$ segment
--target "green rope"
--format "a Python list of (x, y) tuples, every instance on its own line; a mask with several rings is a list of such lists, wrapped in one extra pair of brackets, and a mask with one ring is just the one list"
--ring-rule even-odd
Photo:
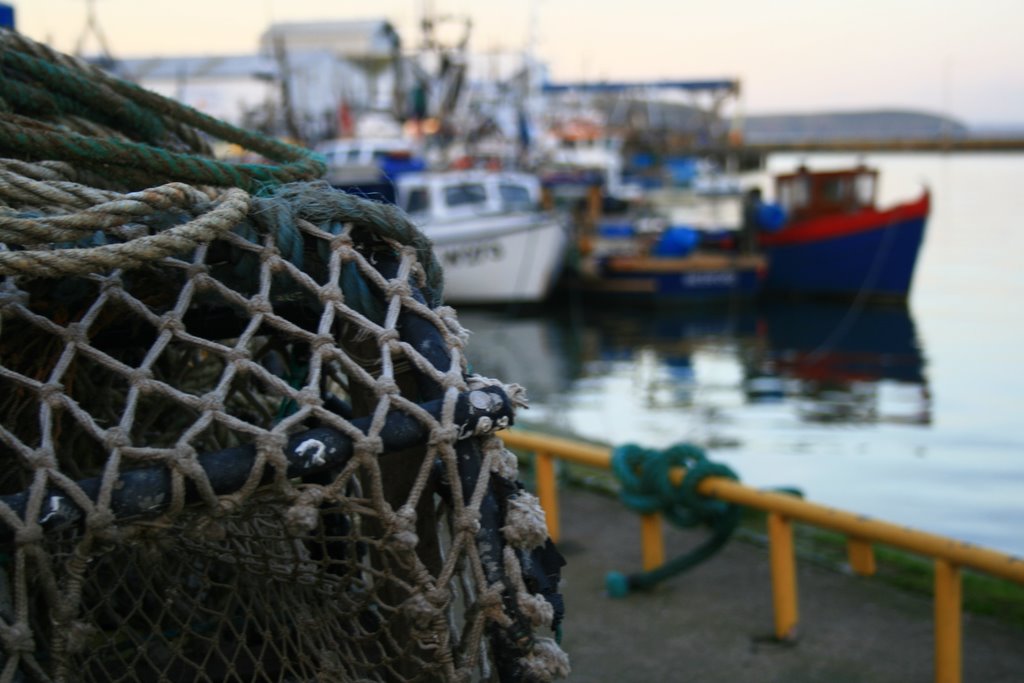
[[(612, 456), (612, 470), (621, 483), (620, 498), (626, 506), (642, 514), (660, 513), (673, 524), (686, 528), (706, 525), (711, 531), (709, 538), (697, 547), (672, 559), (654, 570), (627, 575), (612, 571), (607, 578), (607, 588), (612, 597), (622, 597), (631, 590), (651, 588), (660, 581), (684, 572), (715, 554), (729, 539), (739, 524), (739, 506), (703, 496), (697, 490), (701, 480), (711, 476), (724, 477), (737, 480), (737, 475), (727, 466), (709, 461), (702, 450), (690, 444), (679, 444), (660, 451), (629, 444), (615, 449)], [(674, 468), (685, 468), (686, 473), (679, 485), (673, 483), (670, 474)]]
[[(22, 74), (23, 78), (35, 85), (34, 89), (44, 97), (48, 97), (55, 109), (74, 110), (67, 112), (87, 116), (91, 111), (112, 122), (112, 127), (135, 132), (136, 136), (144, 140), (157, 141), (167, 133), (159, 117), (127, 98), (119, 97), (108, 88), (64, 66), (13, 50), (8, 50), (0, 54), (0, 66), (9, 71)], [(8, 87), (14, 85), (14, 79), (5, 77), (3, 85)], [(49, 94), (60, 96), (58, 100)]]
[(144, 144), (90, 136), (69, 132), (26, 127), (23, 123), (7, 117), (0, 122), (0, 153), (28, 160), (60, 160), (91, 167), (95, 170), (102, 167), (113, 167), (136, 172), (140, 170), (148, 171), (159, 182), (181, 181), (207, 185), (241, 188), (253, 194), (265, 191), (268, 186), (316, 178), (322, 165), (304, 150), (294, 156), (299, 160), (279, 165), (230, 163), (198, 155), (174, 152)]
[[(10, 31), (0, 31), (0, 155), (27, 161), (65, 162), (96, 177), (133, 189), (182, 182), (198, 185), (239, 188), (254, 196), (248, 219), (234, 228), (235, 233), (255, 242), (259, 234), (272, 234), (282, 255), (302, 270), (305, 266), (304, 241), (297, 225), (301, 219), (330, 230), (342, 222), (366, 227), (378, 237), (414, 247), (423, 266), (432, 305), (441, 304), (442, 274), (430, 242), (397, 207), (356, 197), (312, 181), (323, 176), (326, 167), (319, 156), (308, 150), (239, 128), (113, 76)], [(104, 244), (98, 262), (88, 249), (29, 252), (6, 256), (0, 267), (12, 272), (45, 264), (50, 275), (62, 272), (62, 252), (79, 260), (73, 268), (112, 267), (112, 258), (138, 251), (127, 244)], [(209, 157), (206, 137), (220, 139), (257, 153), (274, 163), (231, 163)], [(41, 226), (26, 226), (25, 216), (11, 216), (1, 228), (6, 236), (15, 230), (40, 233), (62, 227), (55, 221), (39, 221)], [(258, 266), (258, 257), (243, 252), (232, 265), (237, 276), (251, 275)], [(344, 279), (350, 290), (366, 297), (366, 284), (348, 270)], [(191, 243), (177, 239), (173, 247), (186, 252)], [(79, 241), (79, 235), (64, 234), (60, 237)], [(182, 223), (192, 217), (180, 215)]]
[[(0, 31), (0, 96), (7, 107), (0, 117), (0, 154), (26, 159), (67, 161), (108, 175), (112, 172), (136, 182), (140, 171), (151, 176), (152, 184), (180, 181), (227, 187), (237, 187), (256, 194), (276, 185), (321, 177), (327, 169), (318, 155), (308, 150), (244, 130), (204, 114), (182, 104), (72, 60), (9, 31)], [(207, 145), (196, 132), (247, 148), (276, 163), (270, 164), (232, 163), (209, 158)], [(59, 117), (74, 115), (114, 129), (118, 134), (144, 142), (70, 132)], [(182, 145), (169, 138), (171, 129), (186, 141), (189, 151), (179, 151)], [(28, 118), (42, 113), (52, 117), (49, 122)]]

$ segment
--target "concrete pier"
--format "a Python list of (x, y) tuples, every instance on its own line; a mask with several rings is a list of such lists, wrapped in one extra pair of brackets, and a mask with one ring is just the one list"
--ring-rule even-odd
[[(767, 548), (736, 539), (710, 561), (649, 591), (614, 600), (604, 593), (604, 575), (609, 571), (634, 572), (641, 568), (640, 519), (611, 498), (586, 491), (569, 489), (560, 491), (562, 539), (559, 546), (568, 561), (563, 586), (567, 607), (563, 646), (572, 658), (571, 681), (737, 683), (926, 683), (935, 682), (933, 604), (930, 597), (910, 594), (871, 578), (860, 578), (804, 561), (798, 564), (800, 619), (797, 642), (781, 644), (772, 639), (773, 617)], [(1024, 679), (1024, 629), (965, 613), (963, 625), (963, 682), (968, 683), (1021, 683)], [(670, 529), (666, 536), (668, 554), (683, 552), (701, 539), (700, 532)]]

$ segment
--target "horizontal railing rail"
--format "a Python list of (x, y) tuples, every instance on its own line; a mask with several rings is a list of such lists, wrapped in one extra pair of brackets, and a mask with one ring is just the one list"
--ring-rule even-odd
[[(795, 546), (793, 540), (793, 521), (841, 533), (847, 537), (847, 552), (852, 569), (861, 576), (875, 573), (874, 544), (883, 544), (934, 559), (935, 683), (960, 683), (962, 676), (962, 568), (969, 568), (1024, 585), (1024, 559), (967, 543), (814, 503), (789, 494), (756, 489), (727, 478), (714, 476), (703, 479), (697, 487), (698, 494), (766, 512), (774, 612), (774, 633), (779, 640), (795, 638), (798, 619)], [(557, 487), (554, 460), (559, 459), (602, 469), (611, 469), (612, 449), (551, 436), (515, 430), (499, 432), (507, 446), (534, 453), (537, 495), (546, 514), (549, 534), (556, 542), (560, 535)], [(656, 514), (642, 514), (641, 530), (643, 564), (646, 571), (661, 566), (665, 557), (661, 517)], [(680, 468), (671, 475), (678, 482), (686, 473)]]

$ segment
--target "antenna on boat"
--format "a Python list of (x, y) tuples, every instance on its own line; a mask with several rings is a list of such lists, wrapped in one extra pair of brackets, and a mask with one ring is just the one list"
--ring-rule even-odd
[(95, 37), (99, 44), (100, 48), (99, 60), (101, 65), (105, 66), (112, 65), (115, 61), (110, 49), (107, 41), (98, 21), (95, 6), (95, 0), (85, 0), (86, 8), (86, 21), (85, 26), (76, 43), (74, 54), (80, 58), (84, 58), (84, 50), (85, 42), (90, 33)]

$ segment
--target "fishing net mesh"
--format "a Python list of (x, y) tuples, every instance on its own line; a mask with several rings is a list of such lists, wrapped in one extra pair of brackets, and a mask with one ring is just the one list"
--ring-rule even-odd
[[(546, 537), (542, 511), (516, 481), (516, 461), (492, 432), (509, 424), (524, 400), (522, 388), (470, 374), (464, 355), (467, 337), (452, 309), (439, 305), (440, 280), (427, 242), (396, 212), (346, 195), (314, 181), (321, 167), (302, 150), (248, 137), (13, 34), (1, 33), (5, 78), (0, 97), (0, 351), (0, 681), (387, 681), (550, 680), (568, 673), (567, 659), (548, 634), (560, 621), (559, 558)], [(208, 157), (207, 136), (245, 144), (270, 159), (264, 164), (225, 164)], [(131, 105), (142, 113), (123, 126), (108, 119)], [(28, 147), (9, 127), (41, 136)]]

